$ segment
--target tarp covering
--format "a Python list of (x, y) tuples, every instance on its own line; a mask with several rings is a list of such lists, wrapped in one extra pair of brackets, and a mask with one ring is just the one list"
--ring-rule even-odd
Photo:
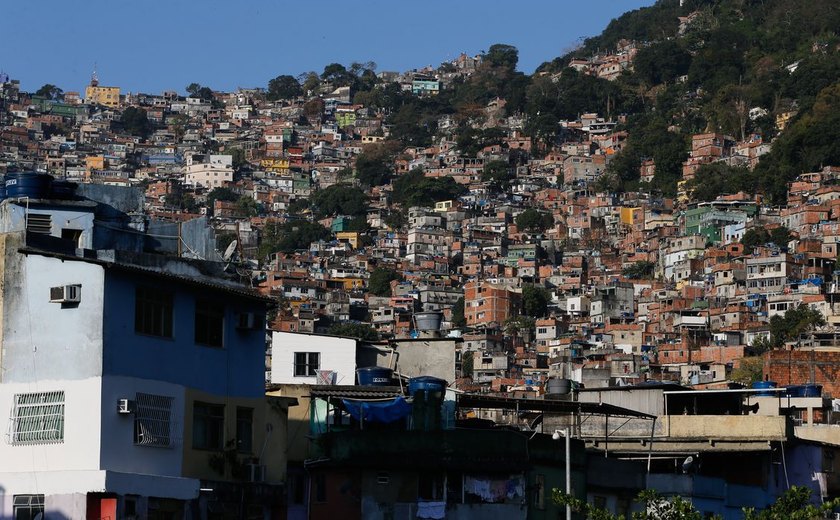
[(342, 399), (342, 404), (349, 414), (356, 420), (365, 422), (390, 423), (405, 418), (411, 413), (412, 407), (403, 397), (397, 397), (393, 399), (385, 401), (361, 401)]

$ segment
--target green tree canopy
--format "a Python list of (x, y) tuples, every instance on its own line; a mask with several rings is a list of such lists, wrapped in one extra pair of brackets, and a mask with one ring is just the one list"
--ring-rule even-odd
[(529, 208), (516, 216), (515, 221), (517, 227), (519, 231), (543, 232), (554, 225), (554, 218), (550, 213), (537, 210), (533, 208)]
[(368, 195), (362, 190), (356, 187), (341, 184), (337, 184), (328, 187), (315, 193), (312, 199), (316, 214), (320, 217), (344, 215), (353, 216), (362, 216), (366, 214), (368, 203)]
[(290, 99), (304, 95), (303, 89), (297, 79), (289, 75), (279, 75), (268, 82), (268, 100)]
[(748, 229), (740, 240), (744, 246), (746, 254), (751, 254), (756, 247), (772, 243), (781, 248), (787, 248), (788, 244), (791, 239), (791, 233), (785, 226), (779, 226), (769, 230), (763, 227), (756, 227)]
[(507, 161), (496, 160), (485, 163), (482, 174), (482, 180), (486, 182), (490, 182), (495, 188), (503, 191), (507, 189), (511, 180), (515, 179), (515, 172), (510, 166)]
[(401, 280), (402, 276), (394, 270), (377, 266), (370, 275), (368, 283), (368, 291), (372, 294), (378, 296), (391, 296), (391, 281), (397, 280)]
[(453, 327), (459, 328), (466, 326), (465, 312), (465, 302), (464, 297), (460, 297), (453, 306), (452, 311), (451, 320)]
[(328, 239), (331, 235), (331, 231), (318, 223), (301, 220), (295, 220), (282, 224), (268, 223), (262, 231), (259, 249), (259, 256), (264, 259), (269, 255), (276, 252), (290, 253), (302, 249), (307, 249), (312, 242)]
[(622, 275), (630, 279), (643, 279), (652, 278), (654, 271), (655, 263), (648, 261), (638, 261), (622, 270)]
[(367, 341), (379, 341), (379, 335), (375, 328), (368, 324), (362, 323), (345, 322), (333, 324), (328, 330), (328, 334), (339, 336), (358, 338)]
[(54, 85), (50, 84), (45, 84), (36, 91), (34, 95), (44, 97), (48, 99), (59, 100), (63, 98), (64, 93), (62, 89)]
[(826, 324), (825, 318), (820, 311), (812, 308), (805, 304), (801, 304), (797, 307), (789, 310), (782, 316), (776, 315), (771, 318), (769, 323), (770, 327), (771, 344), (775, 347), (782, 347), (786, 342), (798, 340), (803, 333)]
[(356, 176), (363, 185), (370, 186), (380, 186), (388, 183), (393, 173), (393, 162), (398, 148), (396, 143), (390, 142), (379, 143), (366, 147), (364, 151), (357, 156), (355, 166)]
[(523, 315), (534, 318), (543, 318), (547, 313), (547, 307), (550, 300), (550, 293), (544, 288), (532, 285), (525, 285), (522, 289), (522, 295)]
[(148, 119), (146, 111), (144, 109), (131, 106), (124, 110), (121, 118), (124, 129), (132, 135), (145, 138), (152, 132), (152, 124)]
[(441, 201), (455, 199), (467, 193), (467, 188), (457, 183), (450, 177), (440, 177), (430, 178), (425, 176), (422, 169), (416, 168), (396, 179), (393, 183), (392, 200), (406, 207), (417, 206), (427, 207)]

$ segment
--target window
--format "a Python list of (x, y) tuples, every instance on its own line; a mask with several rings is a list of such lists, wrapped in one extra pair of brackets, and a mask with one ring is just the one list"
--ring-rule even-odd
[(193, 449), (218, 450), (222, 450), (224, 443), (224, 405), (219, 405), (199, 402), (195, 402), (193, 409)]
[(64, 391), (53, 391), (45, 392), (15, 395), (11, 423), (11, 444), (16, 445), (64, 442)]
[(314, 352), (296, 352), (294, 355), (294, 377), (300, 377), (315, 376), (320, 366), (320, 353)]
[(43, 518), (44, 514), (44, 495), (15, 495), (13, 499), (13, 516), (15, 520), (33, 520)]
[(222, 347), (223, 343), (224, 321), (225, 309), (223, 304), (204, 300), (196, 300), (195, 323), (195, 343), (213, 347)]
[(141, 393), (136, 393), (136, 405), (134, 425), (134, 444), (142, 446), (165, 447), (172, 447), (172, 397)]
[(237, 450), (241, 453), (249, 453), (252, 451), (253, 437), (253, 408), (248, 408), (238, 407), (236, 415), (236, 434)]
[(172, 337), (173, 314), (173, 296), (171, 292), (145, 287), (138, 287), (136, 291), (135, 308), (135, 331), (138, 333), (170, 338)]

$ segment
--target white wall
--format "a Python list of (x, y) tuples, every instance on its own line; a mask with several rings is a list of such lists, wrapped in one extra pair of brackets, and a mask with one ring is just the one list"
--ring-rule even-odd
[(331, 370), (337, 372), (336, 384), (343, 385), (355, 385), (356, 354), (356, 339), (282, 332), (273, 332), (272, 339), (272, 353), (271, 382), (285, 384), (316, 384), (316, 377), (294, 377), (294, 352), (320, 352), (320, 370)]
[[(50, 489), (49, 493), (70, 493), (91, 482), (85, 475), (92, 476), (100, 467), (100, 404), (101, 378), (91, 378), (82, 380), (45, 380), (34, 383), (5, 383), (0, 386), (0, 430), (3, 434), (0, 446), (0, 486), (7, 493), (33, 493), (33, 488), (20, 489), (16, 487), (37, 475), (46, 474), (37, 479), (39, 492), (46, 493), (45, 489)], [(50, 444), (12, 445), (8, 435), (15, 394), (51, 391), (63, 390), (65, 399), (64, 424), (64, 442)], [(52, 479), (60, 472), (69, 472), (80, 475), (80, 479)]]
[[(102, 266), (84, 262), (68, 261), (32, 254), (25, 256), (12, 252), (6, 259), (4, 276), (3, 303), (2, 370), (0, 374), (0, 382), (32, 382), (37, 385), (41, 381), (90, 378), (102, 375), (102, 339), (103, 317), (104, 273)], [(81, 301), (77, 304), (50, 303), (50, 287), (81, 284)]]

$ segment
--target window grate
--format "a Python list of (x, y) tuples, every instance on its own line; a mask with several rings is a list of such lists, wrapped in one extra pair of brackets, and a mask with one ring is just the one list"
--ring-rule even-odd
[(20, 394), (15, 394), (9, 432), (7, 436), (10, 444), (15, 445), (57, 443), (64, 441), (64, 391), (39, 392), (38, 393)]
[(172, 419), (172, 397), (141, 393), (136, 393), (136, 406), (134, 426), (134, 444), (142, 446), (163, 447), (172, 447), (174, 442)]

